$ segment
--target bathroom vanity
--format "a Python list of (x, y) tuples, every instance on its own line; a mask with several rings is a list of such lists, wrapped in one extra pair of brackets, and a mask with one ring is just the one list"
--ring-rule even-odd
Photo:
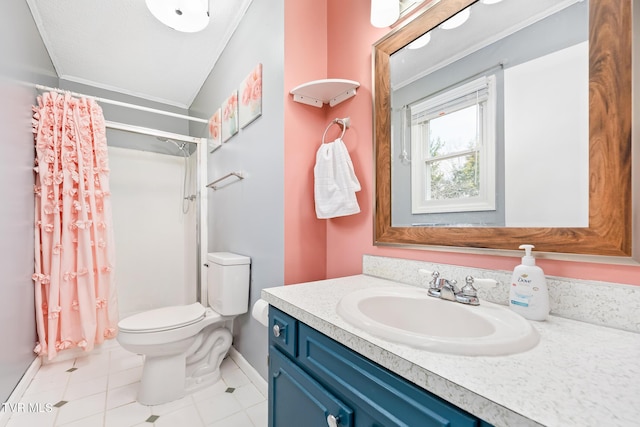
[(262, 296), (270, 305), (269, 426), (273, 427), (288, 426), (293, 418), (306, 426), (415, 426), (436, 425), (467, 426), (632, 426), (640, 417), (640, 410), (633, 400), (640, 394), (640, 369), (637, 362), (640, 346), (640, 334), (552, 316), (547, 322), (531, 322), (540, 335), (540, 342), (530, 350), (505, 356), (463, 356), (428, 351), (381, 339), (349, 324), (336, 313), (337, 304), (347, 294), (367, 288), (405, 286), (406, 284), (362, 274), (348, 277), (262, 290)]
[(269, 389), (270, 427), (290, 425), (290, 420), (304, 420), (304, 426), (359, 427), (385, 425), (473, 427), (489, 425), (476, 417), (454, 406), (383, 368), (289, 315), (271, 306), (269, 316), (270, 337), (269, 342)]

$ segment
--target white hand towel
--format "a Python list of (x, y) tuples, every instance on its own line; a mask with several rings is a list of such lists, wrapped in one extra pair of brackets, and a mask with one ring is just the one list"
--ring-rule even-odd
[(344, 142), (339, 138), (333, 142), (322, 144), (316, 153), (316, 163), (314, 169), (314, 176), (315, 180), (314, 189), (316, 216), (320, 219), (325, 219), (355, 214), (361, 212), (355, 194), (362, 189), (353, 169), (353, 165)]

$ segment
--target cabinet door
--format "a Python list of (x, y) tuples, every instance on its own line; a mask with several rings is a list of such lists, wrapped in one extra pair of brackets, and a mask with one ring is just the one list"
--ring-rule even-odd
[(269, 357), (269, 427), (290, 427), (294, 426), (315, 427), (353, 427), (353, 411), (314, 380), (285, 356), (275, 346), (270, 346)]
[(287, 314), (272, 307), (270, 307), (269, 316), (269, 329), (270, 333), (269, 338), (269, 343), (274, 345), (280, 349), (283, 353), (295, 358), (297, 355), (297, 320)]
[[(476, 417), (424, 390), (381, 367), (306, 325), (302, 323), (298, 324), (299, 335), (298, 343), (299, 347), (298, 363), (307, 371), (354, 409), (357, 427), (363, 426), (448, 427), (478, 427), (479, 421)], [(365, 421), (365, 417), (376, 422)]]

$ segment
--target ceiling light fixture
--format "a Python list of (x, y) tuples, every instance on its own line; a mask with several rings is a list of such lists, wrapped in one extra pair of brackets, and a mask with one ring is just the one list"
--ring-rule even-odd
[(458, 13), (444, 22), (439, 26), (442, 29), (447, 30), (456, 28), (460, 26), (465, 23), (468, 19), (470, 15), (470, 10), (471, 9), (467, 8)]
[(430, 42), (431, 38), (431, 34), (432, 33), (428, 32), (412, 42), (405, 47), (408, 49), (417, 49), (421, 48), (425, 46)]
[(371, 6), (370, 21), (372, 26), (379, 28), (389, 27), (399, 19), (400, 11), (400, 5), (399, 0), (371, 0)]
[(209, 9), (209, 0), (145, 0), (147, 7), (155, 18), (165, 25), (178, 31), (192, 33), (200, 31), (207, 27), (210, 18)]

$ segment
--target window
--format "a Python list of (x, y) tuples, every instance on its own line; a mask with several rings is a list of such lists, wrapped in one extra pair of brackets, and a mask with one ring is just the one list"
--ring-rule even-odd
[(411, 121), (412, 179), (412, 210), (413, 214), (424, 213), (455, 212), (495, 210), (495, 132), (496, 114), (495, 76), (488, 76), (469, 82), (410, 106)]

